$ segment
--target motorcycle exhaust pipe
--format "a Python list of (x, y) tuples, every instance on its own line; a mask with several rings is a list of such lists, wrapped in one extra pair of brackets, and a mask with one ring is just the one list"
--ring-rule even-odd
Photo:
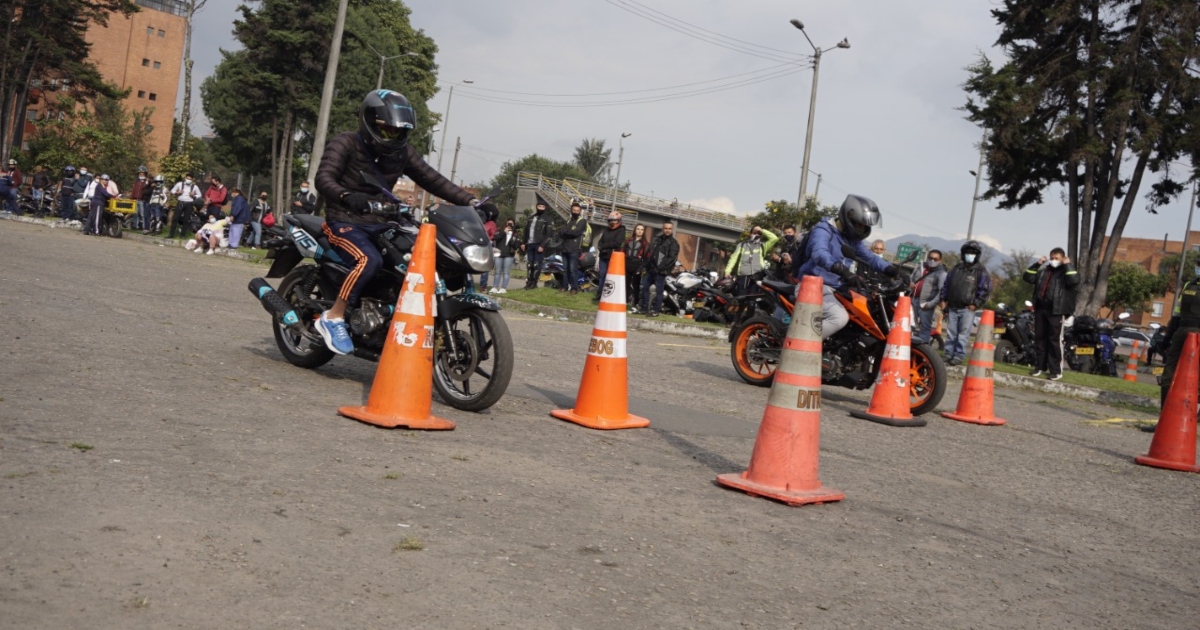
[(281, 296), (262, 278), (253, 278), (249, 284), (249, 291), (257, 297), (266, 311), (274, 316), (278, 316), (283, 323), (289, 326), (293, 326), (300, 323), (299, 317), (291, 305)]

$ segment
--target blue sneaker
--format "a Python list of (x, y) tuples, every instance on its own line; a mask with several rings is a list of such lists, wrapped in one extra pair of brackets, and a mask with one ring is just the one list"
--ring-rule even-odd
[(344, 319), (330, 320), (326, 318), (326, 314), (322, 313), (314, 325), (321, 335), (329, 349), (338, 355), (346, 355), (354, 351), (354, 345), (349, 335)]

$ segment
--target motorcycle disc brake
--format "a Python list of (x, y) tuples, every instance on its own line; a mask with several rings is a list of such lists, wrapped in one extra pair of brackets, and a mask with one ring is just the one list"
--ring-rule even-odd
[(480, 357), (476, 347), (465, 331), (454, 330), (455, 339), (454, 350), (452, 350), (449, 344), (440, 339), (443, 335), (439, 335), (436, 358), (444, 373), (453, 380), (459, 382), (465, 382), (473, 375), (480, 362)]

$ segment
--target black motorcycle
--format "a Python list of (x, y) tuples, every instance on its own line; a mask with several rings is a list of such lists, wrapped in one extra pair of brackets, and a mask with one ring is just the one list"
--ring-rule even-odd
[[(427, 221), (437, 227), (436, 300), (433, 383), (441, 399), (458, 410), (479, 411), (494, 405), (505, 392), (513, 371), (513, 343), (498, 303), (474, 291), (471, 275), (490, 271), (494, 265), (492, 247), (479, 212), (473, 207), (438, 205), (426, 212)], [(283, 278), (276, 293), (261, 277), (251, 281), (250, 290), (274, 317), (274, 335), (280, 351), (291, 364), (307, 368), (316, 368), (334, 358), (313, 323), (331, 305), (350, 270), (349, 262), (339, 257), (322, 232), (324, 220), (314, 215), (284, 215), (287, 237), (274, 237), (263, 244), (274, 261), (266, 277)], [(372, 176), (360, 172), (360, 181), (377, 187), (389, 203), (372, 202), (370, 213), (389, 218), (389, 228), (374, 240), (386, 263), (367, 286), (357, 307), (346, 310), (346, 317), (356, 356), (377, 362), (381, 355), (420, 227), (395, 197)], [(317, 264), (299, 264), (307, 258), (315, 260)]]
[(1034, 315), (1030, 303), (1026, 300), (1026, 308), (1019, 313), (1015, 313), (1004, 303), (999, 304), (995, 314), (996, 318), (994, 332), (996, 338), (994, 359), (999, 362), (1013, 364), (1036, 365), (1036, 351), (1034, 341)]

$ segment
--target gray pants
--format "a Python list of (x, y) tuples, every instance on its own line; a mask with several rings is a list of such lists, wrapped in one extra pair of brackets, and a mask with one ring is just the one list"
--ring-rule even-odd
[(848, 313), (838, 300), (832, 287), (823, 286), (822, 319), (822, 339), (827, 339), (835, 334), (847, 325), (849, 318)]

